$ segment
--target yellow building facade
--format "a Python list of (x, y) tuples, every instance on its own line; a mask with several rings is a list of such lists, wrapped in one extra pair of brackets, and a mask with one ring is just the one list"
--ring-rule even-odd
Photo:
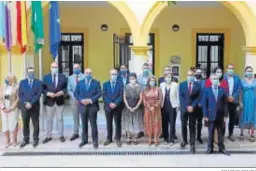
[[(180, 81), (185, 79), (185, 71), (191, 66), (195, 66), (197, 57), (196, 37), (198, 33), (207, 33), (224, 34), (223, 67), (230, 63), (235, 65), (238, 74), (242, 76), (245, 65), (252, 65), (256, 67), (256, 13), (254, 5), (242, 1), (238, 2), (224, 1), (211, 3), (207, 2), (202, 3), (196, 2), (183, 2), (169, 8), (166, 2), (159, 1), (151, 2), (142, 1), (144, 3), (126, 1), (86, 2), (73, 2), (60, 2), (61, 33), (82, 33), (84, 36), (83, 43), (83, 59), (84, 67), (89, 67), (94, 71), (94, 76), (102, 82), (108, 79), (108, 70), (114, 67), (113, 50), (113, 34), (122, 35), (126, 33), (131, 33), (133, 40), (132, 50), (135, 56), (130, 61), (132, 71), (139, 72), (148, 55), (148, 35), (154, 32), (154, 70), (156, 75), (160, 76), (164, 67), (170, 63), (171, 56), (178, 56), (181, 58), (180, 69)], [(42, 50), (43, 66), (43, 74), (50, 72), (50, 64), (53, 60), (49, 52), (49, 21), (48, 16), (49, 2), (43, 2), (44, 16), (45, 45)], [(16, 74), (19, 80), (24, 77), (24, 54), (20, 54), (17, 46), (12, 47), (12, 72)], [(27, 53), (26, 52), (28, 65), (34, 65), (38, 74), (39, 68), (39, 63), (38, 54), (34, 54), (33, 49), (33, 36), (29, 28), (29, 47)], [(2, 84), (4, 79), (8, 72), (7, 56), (3, 43), (0, 48), (0, 78)], [(103, 31), (99, 28), (103, 23), (108, 25), (108, 31)], [(173, 31), (172, 27), (176, 23), (179, 27), (179, 31)], [(30, 15), (28, 17), (28, 26), (30, 26)], [(28, 7), (28, 16), (32, 10)]]

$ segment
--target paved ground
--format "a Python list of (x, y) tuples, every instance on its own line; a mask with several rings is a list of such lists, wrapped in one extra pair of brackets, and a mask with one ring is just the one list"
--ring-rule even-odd
[[(209, 155), (202, 154), (206, 148), (206, 143), (204, 145), (197, 144), (197, 151), (201, 153), (197, 155), (183, 155), (149, 156), (29, 156), (14, 156), (8, 157), (0, 156), (0, 166), (5, 167), (132, 167), (146, 167), (144, 166), (153, 167), (215, 167), (255, 167), (256, 165), (255, 161), (256, 155), (252, 154), (234, 154), (229, 157), (217, 154)], [(177, 121), (177, 133), (179, 137), (176, 144), (171, 147), (167, 145), (161, 144), (157, 147), (153, 146), (149, 147), (146, 143), (146, 139), (142, 138), (139, 145), (135, 146), (134, 145), (128, 146), (124, 144), (122, 148), (117, 148), (116, 144), (114, 143), (109, 146), (105, 147), (101, 144), (105, 141), (105, 117), (103, 111), (100, 111), (98, 119), (100, 144), (98, 152), (115, 151), (170, 151), (181, 151), (179, 144), (181, 139), (180, 136), (180, 120)], [(90, 151), (95, 152), (91, 143), (82, 149), (78, 149), (79, 139), (71, 143), (68, 139), (65, 143), (60, 143), (57, 137), (51, 142), (47, 144), (40, 144), (36, 149), (32, 148), (32, 145), (29, 145), (23, 149), (19, 149), (19, 147), (11, 147), (7, 149), (4, 149), (4, 138), (2, 134), (0, 137), (0, 154), (7, 152), (73, 152)], [(239, 141), (231, 142), (227, 139), (225, 142), (228, 150), (235, 150), (256, 151), (256, 143), (251, 143), (246, 139), (243, 141)], [(65, 135), (67, 139), (72, 135), (72, 118), (68, 106), (65, 110)], [(203, 138), (205, 143), (207, 139), (207, 129), (203, 128)], [(44, 137), (43, 133), (41, 133), (40, 140), (42, 141)], [(239, 135), (239, 130), (236, 128), (236, 134)], [(187, 147), (184, 151), (189, 151), (189, 147)], [(19, 134), (21, 141), (21, 131)]]

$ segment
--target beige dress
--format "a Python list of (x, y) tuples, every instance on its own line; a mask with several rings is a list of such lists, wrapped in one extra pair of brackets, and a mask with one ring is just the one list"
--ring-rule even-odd
[[(0, 91), (0, 105), (1, 109), (2, 125), (2, 132), (4, 132), (8, 131), (13, 132), (17, 125), (19, 116), (18, 103), (18, 86), (16, 85), (12, 86), (3, 86)], [(7, 113), (3, 112), (2, 109), (4, 108), (13, 110), (11, 112)], [(9, 95), (9, 99), (8, 97)]]

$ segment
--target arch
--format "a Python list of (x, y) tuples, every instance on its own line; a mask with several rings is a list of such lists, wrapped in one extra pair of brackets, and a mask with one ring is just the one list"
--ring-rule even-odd
[[(126, 2), (122, 1), (106, 1), (121, 13), (120, 14), (124, 17), (124, 18), (128, 25), (134, 38), (134, 44), (139, 44), (140, 36), (140, 26), (138, 21), (135, 15), (127, 4)], [(49, 5), (49, 1), (43, 1), (42, 5), (43, 9), (47, 9), (49, 8), (45, 8)], [(28, 14), (29, 15), (31, 15), (31, 8), (29, 5)], [(44, 11), (45, 13), (45, 10)]]
[[(256, 19), (247, 3), (243, 1), (217, 1), (220, 3), (224, 6), (228, 8), (238, 19), (242, 26), (245, 35), (246, 41), (246, 46), (256, 46)], [(162, 12), (165, 7), (167, 7), (167, 3), (164, 3), (160, 1), (155, 3), (149, 11), (141, 27), (141, 41), (146, 44), (147, 40), (147, 37), (154, 22), (158, 15)]]

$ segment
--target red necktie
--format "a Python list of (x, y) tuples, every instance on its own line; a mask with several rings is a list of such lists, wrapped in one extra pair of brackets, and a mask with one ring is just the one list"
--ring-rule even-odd
[(192, 90), (192, 83), (189, 83), (189, 94), (191, 94)]
[(78, 76), (76, 76), (76, 83), (78, 83), (79, 79), (78, 80)]

